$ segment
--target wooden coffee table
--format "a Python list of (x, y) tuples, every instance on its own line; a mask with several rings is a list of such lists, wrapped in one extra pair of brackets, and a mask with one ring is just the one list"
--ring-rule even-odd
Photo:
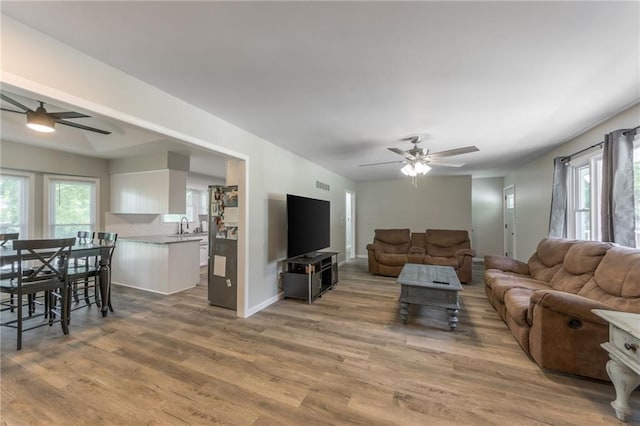
[(459, 304), (458, 293), (463, 290), (455, 271), (452, 267), (431, 265), (413, 264), (407, 263), (403, 268), (396, 282), (401, 285), (400, 306), (400, 313), (404, 324), (408, 320), (409, 304), (417, 304), (447, 309), (449, 316), (448, 323), (451, 331), (455, 330), (458, 320)]

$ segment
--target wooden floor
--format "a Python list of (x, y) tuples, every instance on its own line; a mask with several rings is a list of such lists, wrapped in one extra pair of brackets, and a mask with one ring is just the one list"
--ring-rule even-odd
[[(1, 420), (6, 425), (71, 425), (80, 424), (155, 425), (208, 424), (279, 425), (619, 425), (609, 404), (615, 395), (612, 384), (542, 371), (524, 354), (484, 296), (481, 275), (476, 271), (473, 283), (464, 287), (457, 331), (449, 332), (445, 310), (412, 309), (408, 325), (400, 323), (398, 309), (399, 290), (393, 279), (369, 276), (362, 260), (340, 268), (340, 284), (312, 305), (293, 300), (281, 300), (248, 319), (236, 319), (232, 311), (207, 306), (205, 285), (168, 297), (120, 287), (114, 288), (113, 302), (116, 312), (103, 320), (94, 308), (74, 311), (70, 336), (63, 336), (59, 326), (26, 333), (22, 351), (16, 352), (14, 330), (1, 330)], [(640, 393), (635, 391), (631, 404), (640, 412)], [(640, 424), (638, 412), (628, 424)]]

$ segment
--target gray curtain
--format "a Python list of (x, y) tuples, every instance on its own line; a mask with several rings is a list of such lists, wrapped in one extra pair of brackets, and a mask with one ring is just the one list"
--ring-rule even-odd
[(617, 130), (606, 135), (603, 146), (602, 217), (602, 240), (613, 242), (624, 246), (635, 247), (635, 214), (634, 210), (633, 141), (636, 132), (625, 130)]
[(552, 192), (549, 231), (549, 236), (560, 237), (567, 237), (567, 167), (564, 161), (561, 160), (565, 157), (556, 157), (554, 160), (554, 168)]

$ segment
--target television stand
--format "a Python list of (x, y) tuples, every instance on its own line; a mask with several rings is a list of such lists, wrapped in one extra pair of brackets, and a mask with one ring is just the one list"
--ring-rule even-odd
[(284, 261), (284, 271), (282, 271), (284, 298), (292, 298), (306, 300), (309, 304), (336, 285), (338, 281), (338, 264), (337, 260), (338, 252), (316, 252), (314, 257), (305, 257), (305, 255), (289, 258)]

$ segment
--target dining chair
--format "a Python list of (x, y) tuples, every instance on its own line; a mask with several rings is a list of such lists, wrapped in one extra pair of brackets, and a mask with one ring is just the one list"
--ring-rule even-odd
[[(22, 349), (22, 335), (25, 331), (59, 322), (65, 335), (69, 334), (68, 321), (69, 316), (68, 301), (70, 296), (68, 276), (68, 267), (72, 247), (75, 243), (75, 238), (64, 238), (60, 239), (26, 240), (16, 240), (12, 242), (13, 254), (5, 253), (3, 257), (6, 261), (14, 262), (16, 270), (14, 276), (4, 277), (0, 282), (0, 292), (16, 295), (17, 301), (15, 307), (16, 315), (11, 315), (11, 319), (0, 322), (0, 326), (15, 328), (17, 332), (17, 350)], [(27, 316), (23, 315), (23, 299), (25, 295), (32, 296), (43, 291), (45, 295), (45, 311), (39, 314), (30, 313)], [(23, 326), (26, 321), (34, 321), (42, 316), (46, 320), (27, 327)], [(29, 266), (24, 268), (28, 261)]]
[[(15, 265), (13, 262), (4, 262), (2, 257), (0, 255), (0, 279), (10, 278), (16, 274)], [(4, 247), (9, 242), (19, 239), (19, 233), (0, 233), (0, 247)], [(13, 313), (14, 305), (14, 296), (10, 294), (10, 298), (8, 300), (4, 299), (0, 301), (0, 305), (4, 307), (1, 309), (10, 309)]]
[[(80, 302), (78, 287), (83, 286), (84, 290), (84, 305), (74, 307), (73, 310), (83, 307), (87, 307), (91, 305), (90, 294), (89, 296), (90, 289), (94, 288), (94, 296), (96, 293), (95, 289), (97, 281), (97, 258), (86, 255), (81, 255), (75, 256), (72, 252), (72, 261), (69, 266), (69, 281), (72, 288), (73, 300), (77, 306)], [(76, 243), (81, 246), (92, 244), (94, 240), (95, 233), (88, 231), (77, 231)], [(96, 298), (96, 303), (99, 307), (98, 301)]]
[[(108, 258), (106, 264), (110, 269), (112, 265), (112, 260), (114, 251), (115, 251), (118, 234), (110, 232), (98, 232), (97, 237), (98, 243), (102, 245), (106, 244), (111, 246), (109, 250)], [(111, 287), (109, 282), (109, 289), (108, 293), (107, 306), (112, 313), (114, 310), (111, 303)]]

